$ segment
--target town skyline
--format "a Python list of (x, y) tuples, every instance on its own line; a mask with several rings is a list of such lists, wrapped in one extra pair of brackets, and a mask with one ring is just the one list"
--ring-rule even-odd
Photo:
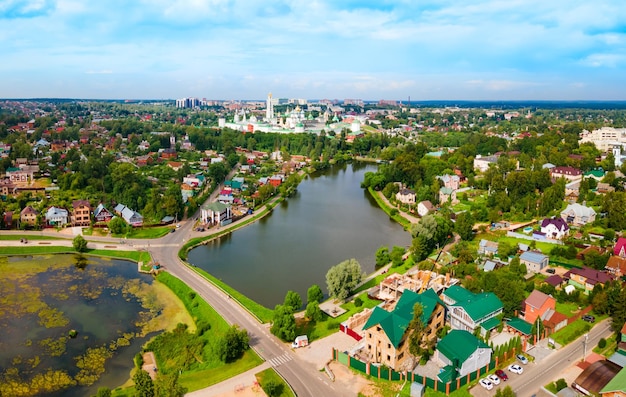
[(224, 0), (141, 1), (130, 4), (118, 0), (89, 6), (73, 0), (10, 0), (0, 3), (0, 18), (5, 28), (0, 36), (4, 61), (0, 68), (0, 93), (6, 98), (53, 98), (132, 99), (198, 97), (227, 99), (242, 98), (264, 98), (269, 91), (292, 98), (342, 98), (416, 100), (623, 100), (626, 77), (622, 72), (626, 61), (626, 11), (618, 1), (604, 0), (595, 3), (556, 1), (547, 3), (538, 1), (508, 2), (481, 0), (468, 4), (459, 2), (349, 1), (336, 4), (325, 0), (308, 4), (292, 1), (271, 2)]

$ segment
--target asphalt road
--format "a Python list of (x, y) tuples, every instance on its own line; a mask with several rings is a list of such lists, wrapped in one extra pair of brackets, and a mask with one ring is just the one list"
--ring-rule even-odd
[[(537, 363), (532, 362), (526, 365), (521, 365), (524, 369), (524, 373), (520, 375), (514, 374), (505, 369), (505, 371), (510, 379), (506, 382), (501, 382), (499, 388), (510, 386), (518, 397), (530, 397), (537, 393), (540, 388), (545, 385), (558, 379), (559, 374), (565, 369), (575, 364), (583, 359), (583, 347), (584, 335), (575, 340), (575, 341), (560, 349), (555, 351), (544, 359)], [(595, 325), (589, 333), (587, 344), (587, 356), (597, 344), (600, 338), (609, 336), (612, 332), (610, 326), (610, 320), (607, 319)], [(498, 388), (488, 391), (478, 385), (471, 390), (472, 395), (479, 397), (493, 396)]]

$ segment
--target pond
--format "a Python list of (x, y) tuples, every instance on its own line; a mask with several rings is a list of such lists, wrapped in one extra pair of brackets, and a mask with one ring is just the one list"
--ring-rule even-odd
[[(104, 386), (113, 389), (126, 381), (133, 366), (132, 359), (151, 332), (150, 325), (163, 309), (152, 287), (152, 276), (138, 273), (136, 263), (122, 260), (113, 260), (75, 255), (49, 255), (30, 257), (0, 257), (0, 363), (0, 390), (4, 396), (46, 395), (51, 396), (81, 396), (95, 394), (97, 387)], [(70, 330), (78, 331), (75, 338), (70, 337)]]
[(299, 185), (297, 194), (281, 203), (271, 214), (253, 224), (193, 249), (188, 254), (189, 262), (207, 271), (256, 301), (270, 308), (282, 302), (287, 290), (297, 291), (305, 302), (307, 289), (314, 283), (326, 289), (325, 275), (329, 268), (347, 259), (356, 258), (366, 273), (372, 272), (375, 267), (375, 252), (382, 245), (390, 247), (396, 245), (406, 248), (411, 244), (410, 234), (386, 215), (378, 206), (367, 190), (360, 187), (365, 172), (377, 170), (375, 165), (352, 164), (337, 166), (326, 172), (310, 176)]

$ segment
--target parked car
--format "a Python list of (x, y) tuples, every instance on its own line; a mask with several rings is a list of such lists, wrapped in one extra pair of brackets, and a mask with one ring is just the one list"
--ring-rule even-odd
[(557, 269), (552, 268), (548, 268), (547, 270), (546, 268), (546, 272), (551, 274), (555, 274), (556, 270)]
[(493, 383), (489, 380), (486, 378), (484, 378), (479, 380), (479, 384), (484, 388), (487, 390), (492, 390), (493, 388)]
[(495, 371), (495, 375), (497, 375), (501, 380), (506, 381), (508, 380), (508, 376), (503, 370), (499, 369)]
[(582, 318), (584, 321), (592, 323), (595, 322), (595, 317), (592, 315), (583, 315)]
[(528, 364), (529, 361), (528, 360), (524, 355), (520, 354), (519, 353), (516, 357), (523, 365)]
[(493, 383), (495, 385), (499, 385), (500, 383), (500, 379), (497, 375), (493, 374), (490, 375), (486, 378)]
[(508, 368), (509, 371), (513, 373), (520, 374), (524, 373), (523, 372), (523, 368), (520, 366), (516, 364), (511, 364)]

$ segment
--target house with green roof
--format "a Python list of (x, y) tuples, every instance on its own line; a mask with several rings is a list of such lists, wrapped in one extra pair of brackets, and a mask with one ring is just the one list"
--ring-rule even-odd
[(487, 345), (469, 332), (464, 330), (451, 330), (446, 336), (439, 341), (435, 355), (436, 361), (441, 365), (442, 369), (438, 376), (439, 380), (443, 382), (448, 382), (484, 367), (491, 361), (492, 349)]
[(411, 332), (408, 327), (414, 316), (413, 309), (416, 303), (420, 303), (423, 309), (421, 320), (425, 327), (422, 337), (422, 344), (426, 346), (436, 341), (438, 332), (445, 326), (445, 306), (434, 290), (430, 289), (420, 294), (409, 290), (405, 290), (392, 311), (388, 311), (380, 307), (375, 307), (363, 328), (365, 335), (365, 343), (364, 350), (369, 362), (385, 365), (397, 371), (401, 371), (405, 369), (413, 369), (413, 357), (409, 352), (409, 344), (407, 340)]
[(201, 206), (201, 213), (200, 217), (203, 224), (221, 224), (231, 219), (232, 217), (231, 209), (230, 205), (226, 204), (225, 204), (218, 201), (206, 204)]
[(600, 396), (605, 397), (626, 397), (626, 368), (621, 369), (600, 391)]
[(482, 293), (474, 293), (458, 285), (454, 285), (447, 289), (442, 293), (441, 297), (448, 310), (447, 316), (452, 330), (463, 330), (473, 332), (480, 326), (482, 335), (499, 325), (500, 321), (497, 316), (501, 314), (503, 310), (503, 305), (499, 298), (492, 292)]

